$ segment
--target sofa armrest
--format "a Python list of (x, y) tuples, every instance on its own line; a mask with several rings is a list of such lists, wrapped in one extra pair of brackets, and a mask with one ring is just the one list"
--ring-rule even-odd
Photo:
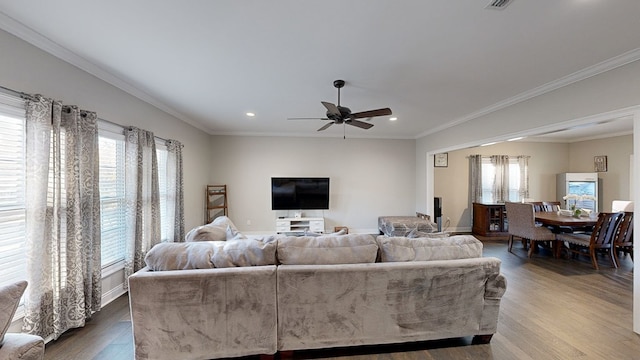
[(486, 286), (485, 299), (490, 299), (497, 300), (501, 299), (506, 291), (506, 287), (507, 283), (506, 277), (502, 273), (498, 273), (488, 278)]

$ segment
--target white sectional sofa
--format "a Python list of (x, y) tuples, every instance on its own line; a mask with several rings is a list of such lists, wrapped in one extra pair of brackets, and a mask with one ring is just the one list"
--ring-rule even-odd
[(440, 239), (393, 237), (351, 234), (339, 236), (287, 237), (165, 244), (151, 250), (147, 258), (148, 267), (129, 277), (130, 301), (136, 359), (205, 359), (251, 355), (272, 355), (279, 351), (406, 342), (473, 336), (475, 342), (489, 342), (497, 327), (500, 300), (506, 288), (506, 280), (500, 272), (500, 259), (482, 256), (482, 243), (471, 236), (454, 236)]

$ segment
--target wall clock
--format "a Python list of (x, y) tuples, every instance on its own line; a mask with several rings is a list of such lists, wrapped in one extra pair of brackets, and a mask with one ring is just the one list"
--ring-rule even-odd
[(434, 155), (434, 167), (447, 167), (448, 165), (448, 153), (440, 153)]

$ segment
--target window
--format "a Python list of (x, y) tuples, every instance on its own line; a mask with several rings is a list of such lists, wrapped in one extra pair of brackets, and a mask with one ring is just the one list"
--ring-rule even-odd
[(25, 198), (25, 111), (22, 99), (0, 94), (0, 270), (0, 286), (10, 284), (17, 281), (26, 279), (25, 244), (26, 223)]
[(168, 206), (172, 205), (172, 201), (169, 201), (168, 196), (169, 193), (168, 188), (167, 164), (168, 158), (168, 152), (165, 145), (160, 145), (156, 142), (156, 150), (158, 170), (159, 197), (160, 207), (160, 213), (161, 241), (169, 241), (170, 232), (169, 212)]
[[(482, 203), (493, 203), (497, 202), (494, 196), (494, 182), (496, 171), (495, 165), (491, 161), (490, 157), (482, 157)], [(520, 201), (520, 166), (517, 158), (509, 158), (509, 201), (513, 201), (517, 202)]]
[(125, 174), (125, 140), (121, 128), (112, 127), (101, 122), (99, 130), (100, 192), (101, 216), (101, 261), (103, 269), (114, 264), (124, 261), (126, 245), (125, 223), (126, 219)]

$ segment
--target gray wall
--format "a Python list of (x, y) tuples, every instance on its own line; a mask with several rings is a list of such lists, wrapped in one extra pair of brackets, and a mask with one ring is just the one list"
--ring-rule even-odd
[(241, 231), (248, 233), (275, 233), (275, 219), (279, 216), (293, 216), (293, 212), (271, 211), (270, 180), (271, 176), (330, 177), (330, 209), (322, 211), (305, 211), (305, 216), (321, 216), (325, 218), (325, 230), (332, 231), (335, 226), (347, 226), (351, 232), (377, 232), (377, 217), (383, 215), (414, 215), (415, 191), (415, 140), (352, 139), (328, 138), (213, 136), (211, 143), (211, 183), (228, 184), (228, 200), (230, 217)]
[(594, 172), (594, 155), (608, 155), (608, 171), (599, 173), (599, 177), (602, 181), (602, 211), (611, 211), (611, 201), (617, 199), (630, 199), (630, 159), (633, 149), (633, 135), (624, 135), (610, 138), (570, 143), (526, 142), (503, 142), (491, 146), (467, 148), (448, 153), (449, 167), (434, 169), (434, 196), (443, 198), (443, 220), (450, 219), (449, 231), (471, 231), (472, 219), (468, 193), (469, 185), (469, 161), (467, 157), (472, 154), (491, 155), (530, 155), (529, 164), (530, 198), (537, 201), (556, 200), (556, 174), (566, 172)]
[(611, 211), (611, 202), (614, 200), (627, 200), (631, 199), (633, 195), (631, 189), (631, 157), (633, 153), (633, 135), (617, 137), (573, 143), (569, 148), (569, 168), (568, 172), (593, 172), (594, 168), (594, 156), (598, 156), (603, 155), (607, 156), (608, 168), (607, 172), (599, 172), (597, 177), (601, 180), (602, 188), (602, 209), (605, 211)]
[[(5, 32), (0, 30), (0, 85), (15, 90), (27, 93), (37, 93), (60, 100), (67, 104), (74, 104), (84, 109), (96, 111), (100, 118), (123, 125), (133, 125), (153, 132), (156, 136), (178, 140), (183, 143), (184, 170), (185, 227), (189, 229), (201, 223), (204, 216), (204, 188), (208, 181), (210, 162), (209, 146), (210, 140), (209, 135), (83, 71)], [(122, 271), (118, 271), (103, 278), (103, 305), (123, 293), (122, 285), (124, 278)]]

